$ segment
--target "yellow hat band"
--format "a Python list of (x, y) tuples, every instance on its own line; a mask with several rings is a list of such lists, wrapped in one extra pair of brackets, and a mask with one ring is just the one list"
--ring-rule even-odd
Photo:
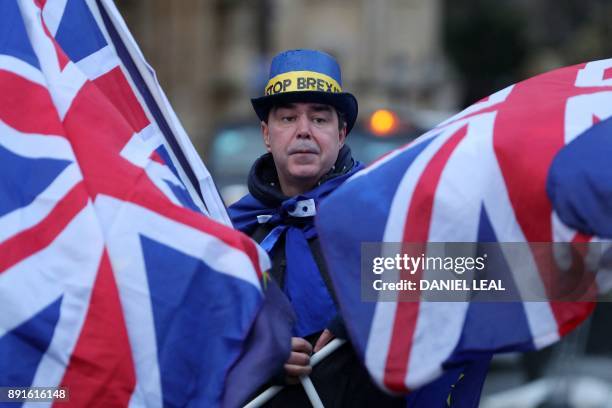
[(340, 85), (331, 77), (321, 73), (310, 71), (293, 71), (277, 75), (269, 80), (265, 89), (265, 96), (274, 95), (289, 92), (312, 91), (318, 91), (334, 93), (338, 93), (342, 92)]

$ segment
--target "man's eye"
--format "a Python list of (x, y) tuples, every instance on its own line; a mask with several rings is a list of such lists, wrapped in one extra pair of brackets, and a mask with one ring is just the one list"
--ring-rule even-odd
[(282, 118), (281, 116), (281, 121), (284, 122), (289, 123), (287, 122), (292, 122), (294, 121), (294, 117), (292, 116), (283, 116)]
[(323, 124), (327, 122), (328, 121), (324, 118), (320, 117), (316, 117), (312, 120), (317, 124)]

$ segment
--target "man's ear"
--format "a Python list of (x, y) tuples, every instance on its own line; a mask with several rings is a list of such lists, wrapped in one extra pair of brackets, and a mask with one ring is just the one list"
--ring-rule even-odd
[(270, 138), (269, 131), (269, 127), (267, 123), (263, 121), (261, 121), (261, 130), (264, 143), (265, 147), (268, 152), (271, 152)]
[(347, 134), (347, 126), (345, 121), (343, 128), (339, 131), (339, 144), (341, 148), (344, 144), (346, 140)]

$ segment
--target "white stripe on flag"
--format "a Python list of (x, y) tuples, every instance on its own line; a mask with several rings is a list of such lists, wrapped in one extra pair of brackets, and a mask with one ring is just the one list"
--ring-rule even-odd
[(51, 35), (51, 36), (55, 37), (63, 16), (65, 9), (68, 0), (54, 0), (46, 2), (42, 12), (43, 18), (46, 25)]
[(398, 186), (391, 205), (383, 239), (384, 242), (402, 242), (404, 229), (413, 194), (416, 186), (423, 172), (429, 163), (431, 159), (438, 151), (443, 144), (458, 131), (461, 127), (465, 125), (466, 121), (459, 121), (447, 127), (424, 149), (412, 163), (402, 178)]
[(41, 12), (32, 0), (19, 0), (19, 4), (31, 44), (38, 58), (43, 74), (47, 81), (48, 88), (55, 105), (62, 120), (70, 107), (74, 98), (87, 79), (83, 73), (71, 61), (61, 70), (58, 57), (53, 43), (44, 31), (40, 17)]
[(86, 75), (88, 79), (93, 80), (105, 74), (120, 65), (120, 61), (111, 45), (107, 45), (99, 50), (87, 56), (76, 63), (79, 69)]
[(20, 156), (28, 158), (46, 158), (62, 160), (76, 161), (70, 143), (65, 137), (61, 136), (44, 135), (20, 132), (0, 121), (0, 145), (14, 153)]
[[(139, 235), (140, 231), (136, 225), (141, 214), (136, 214), (131, 210), (133, 206), (111, 197), (98, 195), (95, 202), (96, 211), (103, 227), (112, 268), (118, 287), (136, 373), (136, 385), (130, 401), (130, 406), (162, 407), (163, 402), (160, 371), (157, 358), (158, 354), (156, 339), (156, 334), (147, 276), (143, 258)], [(118, 213), (122, 213), (122, 219), (115, 219)], [(113, 227), (114, 222), (119, 224)]]
[(146, 167), (150, 160), (150, 157), (155, 150), (162, 145), (162, 135), (158, 128), (154, 123), (150, 123), (139, 132), (133, 134), (129, 141), (125, 144), (120, 153), (121, 156), (135, 165), (142, 168)]
[(579, 70), (576, 77), (575, 86), (578, 87), (591, 87), (612, 86), (612, 78), (606, 78), (606, 73), (612, 66), (612, 58), (601, 60), (588, 62), (585, 67)]
[(416, 327), (413, 336), (413, 347), (410, 352), (405, 383), (406, 388), (413, 389), (433, 380), (442, 372), (442, 363), (448, 359), (457, 344), (462, 332), (467, 311), (469, 307), (469, 302), (454, 302), (420, 301)]
[(20, 59), (8, 55), (0, 54), (0, 70), (5, 70), (20, 76), (28, 80), (44, 87), (46, 86), (45, 80), (42, 74), (42, 72), (28, 63)]
[(523, 302), (523, 306), (528, 320), (529, 328), (532, 334), (535, 347), (539, 349), (549, 345), (559, 340), (560, 337), (558, 324), (553, 313), (549, 302)]
[[(484, 198), (484, 206), (492, 223), (492, 227), (499, 242), (504, 243), (520, 242), (525, 243), (526, 239), (519, 225), (510, 200), (503, 175), (497, 161), (495, 166), (489, 167), (491, 181), (488, 186), (487, 194)], [(539, 275), (538, 271), (532, 251), (526, 245), (502, 245), (501, 248), (507, 260), (520, 258), (525, 266), (521, 271), (511, 267), (512, 278), (522, 299), (532, 298), (536, 295), (546, 293)], [(558, 326), (549, 302), (523, 302), (529, 328), (537, 347), (555, 341), (559, 338)]]
[(380, 387), (385, 388), (384, 383), (384, 377), (387, 359), (393, 330), (394, 320), (397, 308), (397, 302), (393, 301), (385, 301), (376, 303), (365, 351), (365, 363), (374, 380)]
[[(488, 172), (482, 170), (495, 165), (492, 144), (495, 112), (470, 117), (467, 121), (468, 128), (465, 137), (459, 143), (446, 162), (436, 189), (428, 240), (434, 243), (427, 249), (427, 256), (446, 256), (431, 252), (440, 248), (435, 246), (435, 242), (476, 242), (484, 189), (487, 185)], [(408, 364), (405, 385), (409, 388), (417, 387), (434, 379), (442, 370), (442, 365), (453, 352), (461, 336), (469, 303), (457, 301), (451, 302), (427, 301), (428, 293), (422, 293), (413, 344)], [(442, 278), (441, 271), (425, 269), (422, 273), (422, 278), (430, 281)], [(470, 292), (456, 293), (468, 300)], [(457, 219), (464, 224), (457, 226)], [(442, 217), (452, 215), (453, 219)]]
[(594, 116), (603, 121), (612, 115), (612, 92), (608, 91), (582, 95), (571, 97), (567, 100), (564, 118), (564, 130), (565, 144), (569, 143), (585, 131), (593, 126)]
[(443, 122), (436, 127), (442, 127), (447, 125), (468, 115), (476, 112), (480, 110), (486, 109), (501, 103), (505, 101), (512, 91), (515, 85), (511, 85), (490, 95), (486, 100), (476, 103), (470, 106), (448, 119)]
[[(426, 165), (442, 144), (456, 132), (463, 124), (457, 123), (450, 126), (427, 146), (419, 155), (408, 169), (399, 184), (392, 202), (382, 242), (402, 242), (403, 232), (410, 201), (415, 187)], [(394, 301), (387, 300), (376, 304), (369, 336), (365, 352), (365, 362), (377, 383), (382, 386), (385, 368), (392, 336), (397, 305)], [(385, 281), (394, 282), (398, 281), (398, 271), (388, 271), (380, 277)], [(381, 256), (393, 256), (396, 254), (384, 252)]]
[[(59, 320), (54, 330), (51, 342), (38, 367), (31, 386), (37, 387), (58, 385), (63, 377), (72, 352), (76, 344), (88, 310), (92, 288), (98, 271), (103, 248), (103, 239), (91, 204), (88, 204), (68, 225), (48, 247), (17, 265), (13, 273), (19, 273), (24, 280), (26, 275), (33, 274), (39, 278), (38, 284), (42, 293), (50, 287), (57, 286), (61, 287), (62, 300)], [(24, 305), (37, 304), (37, 301), (23, 299)], [(48, 296), (41, 293), (40, 297), (44, 300)], [(10, 310), (17, 311), (19, 307), (14, 307)]]
[[(137, 235), (143, 235), (195, 258), (201, 259), (213, 269), (227, 275), (247, 282), (261, 291), (261, 285), (254, 269), (252, 262), (246, 253), (230, 246), (216, 236), (177, 222), (165, 217), (160, 214), (128, 202), (124, 202), (107, 196), (99, 195), (95, 203), (102, 224), (105, 228), (105, 235), (110, 246), (130, 231)], [(179, 244), (175, 239), (178, 233), (182, 238)], [(213, 253), (215, 256), (205, 256)], [(120, 259), (112, 257), (113, 261)], [(128, 227), (128, 231), (123, 230)], [(133, 258), (133, 254), (128, 255)]]
[(5, 240), (28, 228), (35, 226), (45, 218), (56, 206), (63, 196), (75, 186), (82, 178), (76, 163), (72, 163), (41, 193), (28, 205), (12, 211), (0, 217), (0, 243)]

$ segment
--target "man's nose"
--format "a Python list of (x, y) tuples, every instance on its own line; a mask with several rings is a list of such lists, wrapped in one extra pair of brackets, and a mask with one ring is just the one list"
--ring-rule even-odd
[(297, 123), (296, 134), (298, 138), (310, 138), (311, 134), (310, 123), (306, 115), (299, 115), (297, 119)]

